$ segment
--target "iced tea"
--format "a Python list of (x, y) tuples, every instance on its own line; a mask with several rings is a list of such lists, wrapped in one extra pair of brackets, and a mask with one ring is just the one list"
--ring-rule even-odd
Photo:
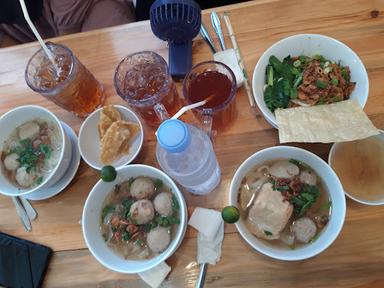
[(64, 109), (71, 112), (80, 117), (86, 117), (97, 108), (101, 107), (105, 99), (103, 87), (87, 69), (73, 54), (67, 47), (56, 44), (48, 43), (49, 49), (53, 52), (55, 60), (55, 68), (46, 56), (43, 50), (40, 50), (32, 56), (27, 65), (25, 75), (26, 81), (29, 87)]
[(181, 103), (174, 83), (168, 71), (167, 65), (164, 59), (159, 55), (153, 52), (147, 51), (132, 54), (123, 59), (118, 66), (115, 73), (115, 88), (118, 94), (151, 126), (158, 126), (161, 120), (156, 110), (161, 110), (171, 116), (175, 114), (181, 107)]

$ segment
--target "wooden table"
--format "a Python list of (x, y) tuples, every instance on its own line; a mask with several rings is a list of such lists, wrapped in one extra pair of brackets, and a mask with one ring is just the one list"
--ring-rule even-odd
[[(226, 225), (221, 261), (215, 266), (209, 266), (205, 287), (384, 287), (384, 209), (380, 207), (368, 207), (347, 200), (347, 215), (343, 230), (333, 245), (320, 255), (310, 260), (292, 263), (270, 259), (252, 250), (242, 239), (232, 225)], [(221, 8), (215, 11), (230, 11), (230, 16), (247, 69), (250, 76), (258, 59), (265, 49), (281, 38), (298, 33), (320, 33), (339, 39), (353, 49), (362, 59), (368, 71), (370, 82), (370, 94), (365, 110), (378, 128), (384, 129), (384, 99), (382, 82), (384, 73), (384, 1), (351, 0), (347, 1), (316, 0), (310, 1), (260, 0)], [(137, 276), (114, 273), (106, 269), (93, 258), (85, 246), (79, 222), (84, 202), (90, 190), (100, 177), (96, 171), (81, 162), (77, 175), (65, 191), (49, 200), (32, 202), (40, 215), (34, 223), (31, 234), (24, 231), (10, 199), (0, 196), (0, 231), (48, 245), (55, 251), (44, 283), (44, 287), (147, 287)], [(115, 93), (112, 82), (114, 69), (123, 57), (133, 52), (152, 49), (167, 58), (167, 45), (153, 36), (148, 22), (142, 22), (85, 33), (61, 37), (53, 40), (69, 46), (80, 59), (105, 86), (108, 96), (107, 103), (124, 103)], [(206, 196), (193, 196), (184, 192), (190, 214), (196, 206), (220, 209), (228, 202), (228, 189), (233, 174), (242, 161), (258, 150), (278, 144), (277, 130), (273, 129), (259, 113), (255, 116), (251, 113), (245, 93), (240, 89), (236, 101), (240, 112), (237, 120), (227, 131), (220, 133), (215, 142), (215, 148), (222, 170), (221, 186)], [(36, 104), (48, 108), (78, 131), (82, 121), (31, 91), (25, 84), (24, 71), (27, 61), (37, 48), (36, 42), (0, 50), (0, 115), (12, 108), (25, 104)], [(189, 228), (183, 244), (168, 261), (173, 269), (166, 283), (166, 287), (194, 287), (198, 271), (196, 261), (196, 232)], [(155, 140), (153, 131), (147, 128), (144, 146), (135, 163), (143, 163), (156, 166), (155, 155)], [(212, 58), (209, 48), (203, 41), (198, 39), (193, 46), (193, 64)], [(326, 159), (330, 145), (307, 145), (298, 145), (316, 153)], [(209, 28), (209, 11), (204, 11), (204, 21)], [(231, 45), (227, 37), (226, 44)]]

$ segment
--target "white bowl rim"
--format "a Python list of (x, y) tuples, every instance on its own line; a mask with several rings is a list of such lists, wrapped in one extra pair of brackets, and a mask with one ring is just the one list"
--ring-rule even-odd
[[(180, 190), (176, 184), (166, 173), (159, 169), (155, 167), (143, 164), (133, 164), (125, 166), (116, 169), (118, 173), (121, 170), (129, 169), (133, 169), (139, 167), (152, 170), (158, 172), (166, 179), (171, 183), (173, 183), (172, 192), (173, 194), (177, 194), (179, 202), (180, 208), (180, 219), (179, 230), (177, 234), (174, 239), (170, 242), (169, 246), (173, 245), (172, 249), (165, 251), (157, 256), (161, 256), (158, 261), (147, 267), (143, 270), (138, 269), (129, 271), (110, 266), (106, 263), (101, 260), (91, 247), (86, 233), (84, 218), (86, 217), (87, 210), (86, 208), (89, 204), (90, 195), (96, 192), (97, 187), (102, 181), (101, 179), (95, 184), (88, 195), (83, 207), (82, 218), (82, 232), (84, 240), (88, 249), (98, 262), (108, 269), (121, 273), (128, 274), (132, 274), (144, 272), (149, 270), (153, 268), (173, 255), (179, 247), (184, 239), (185, 234), (187, 227), (187, 221), (188, 216), (187, 207), (183, 194)], [(130, 260), (131, 262), (138, 261), (147, 261), (145, 260)], [(111, 253), (115, 253), (112, 250)]]
[[(263, 249), (252, 243), (243, 230), (240, 226), (239, 222), (236, 222), (235, 225), (238, 231), (244, 240), (255, 250), (262, 254), (278, 260), (291, 261), (298, 261), (307, 259), (315, 256), (321, 253), (329, 247), (336, 239), (340, 233), (344, 224), (346, 212), (346, 203), (344, 195), (342, 198), (342, 207), (338, 207), (341, 214), (341, 219), (340, 223), (337, 223), (337, 230), (321, 247), (321, 248), (303, 257), (297, 256), (297, 257), (286, 255), (279, 255), (279, 250), (273, 250), (277, 252), (264, 251)], [(282, 146), (274, 146), (263, 149), (251, 155), (245, 160), (241, 164), (237, 169), (231, 181), (230, 188), (229, 205), (238, 206), (237, 201), (232, 202), (232, 195), (235, 194), (235, 199), (237, 199), (238, 187), (234, 187), (234, 180), (248, 162), (266, 152), (283, 149), (287, 149), (305, 154), (315, 159), (324, 165), (329, 168), (329, 171), (334, 179), (338, 185), (338, 190), (343, 191), (341, 183), (336, 174), (333, 170), (325, 161), (315, 154), (311, 152), (301, 148), (290, 146), (280, 145)], [(251, 233), (253, 238), (258, 238)], [(318, 240), (322, 237), (321, 233)], [(292, 251), (300, 251), (298, 249)], [(304, 248), (308, 246), (307, 244)]]
[(59, 129), (60, 134), (62, 139), (60, 155), (55, 167), (48, 176), (44, 180), (42, 183), (29, 190), (21, 190), (17, 195), (13, 193), (9, 193), (2, 189), (1, 190), (1, 194), (9, 196), (21, 196), (29, 194), (39, 189), (49, 181), (53, 176), (56, 172), (63, 158), (66, 147), (66, 143), (65, 138), (66, 136), (60, 120), (59, 120), (57, 116), (46, 108), (36, 105), (23, 105), (14, 108), (10, 110), (3, 114), (0, 118), (0, 122), (5, 118), (14, 113), (20, 110), (32, 108), (33, 109), (42, 110), (46, 112), (54, 120), (56, 125)]
[[(126, 162), (116, 167), (116, 169), (119, 168), (123, 167), (131, 163), (137, 156), (140, 152), (141, 151), (144, 139), (144, 129), (142, 124), (139, 118), (134, 111), (124, 106), (115, 104), (110, 104), (111, 106), (119, 108), (128, 111), (133, 117), (140, 127), (140, 131), (141, 137), (140, 142), (138, 148)], [(84, 155), (83, 151), (81, 147), (81, 141), (82, 137), (81, 136), (86, 123), (88, 120), (100, 111), (107, 106), (104, 106), (99, 108), (94, 111), (89, 115), (87, 117), (83, 122), (80, 127), (78, 137), (78, 146), (81, 156), (86, 163), (91, 167), (97, 170), (101, 170), (103, 168), (98, 166), (97, 166), (90, 162)]]
[(264, 93), (262, 98), (256, 96), (257, 94), (255, 90), (256, 89), (254, 84), (256, 81), (257, 73), (255, 73), (264, 67), (261, 67), (261, 60), (265, 58), (271, 49), (273, 49), (281, 44), (286, 41), (298, 38), (311, 38), (309, 37), (324, 39), (335, 42), (343, 47), (355, 56), (358, 64), (362, 67), (364, 76), (364, 80), (367, 84), (367, 90), (359, 102), (361, 102), (363, 108), (364, 108), (368, 99), (369, 93), (369, 80), (367, 71), (360, 57), (348, 46), (339, 40), (336, 39), (329, 36), (324, 35), (320, 34), (313, 34), (309, 33), (307, 34), (297, 34), (286, 37), (276, 42), (266, 49), (262, 54), (258, 60), (256, 64), (253, 72), (252, 83), (252, 88), (253, 96), (255, 100), (258, 107), (267, 121), (275, 128), (279, 128), (278, 127), (275, 115), (272, 112), (272, 117), (264, 112), (260, 101), (264, 101)]
[[(343, 190), (346, 196), (355, 201), (361, 204), (364, 204), (370, 206), (377, 206), (384, 205), (384, 199), (379, 201), (371, 202), (373, 201), (362, 200), (355, 197), (351, 195), (343, 188)], [(338, 146), (344, 142), (334, 143), (331, 147), (328, 157), (328, 163), (329, 165), (333, 170), (332, 165), (332, 159), (334, 155), (337, 146)], [(380, 134), (368, 137), (374, 137), (381, 138), (377, 136), (381, 136), (380, 135), (384, 136), (384, 130), (378, 129), (380, 132)]]

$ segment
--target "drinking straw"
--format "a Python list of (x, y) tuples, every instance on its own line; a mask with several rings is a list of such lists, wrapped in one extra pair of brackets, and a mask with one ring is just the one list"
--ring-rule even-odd
[(244, 83), (249, 102), (253, 111), (255, 111), (256, 105), (253, 95), (247, 72), (246, 71), (244, 63), (240, 53), (240, 50), (237, 43), (229, 17), (227, 12), (224, 12), (223, 18), (227, 29), (229, 34), (230, 39), (232, 43), (233, 48), (234, 48), (238, 63), (244, 75), (245, 80)]
[(187, 111), (198, 107), (202, 106), (208, 102), (209, 98), (206, 99), (183, 107), (175, 114), (175, 115), (170, 118), (173, 119), (177, 119), (183, 114)]
[(42, 47), (44, 51), (56, 70), (57, 72), (57, 69), (53, 54), (51, 52), (46, 45), (38, 32), (36, 28), (31, 20), (26, 7), (24, 0), (19, 0), (24, 16), (24, 17), (35, 36)]

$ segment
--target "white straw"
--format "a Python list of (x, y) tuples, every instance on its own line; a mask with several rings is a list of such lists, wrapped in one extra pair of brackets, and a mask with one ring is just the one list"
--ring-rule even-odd
[(24, 0), (19, 0), (25, 19), (27, 22), (32, 31), (42, 47), (46, 54), (56, 70), (56, 64), (53, 55), (44, 42), (31, 20), (26, 7)]
[(249, 79), (247, 74), (243, 60), (241, 56), (239, 48), (236, 40), (230, 20), (226, 12), (225, 12), (223, 16), (224, 21), (228, 31), (231, 42), (236, 53), (237, 58), (239, 65), (243, 72), (245, 80), (244, 83), (248, 98), (250, 104), (252, 108), (256, 107), (255, 99), (254, 99), (251, 87), (249, 83)]
[(188, 105), (181, 108), (175, 115), (170, 118), (173, 119), (177, 119), (183, 114), (187, 111), (204, 105), (205, 103), (206, 105), (207, 99), (205, 100)]

